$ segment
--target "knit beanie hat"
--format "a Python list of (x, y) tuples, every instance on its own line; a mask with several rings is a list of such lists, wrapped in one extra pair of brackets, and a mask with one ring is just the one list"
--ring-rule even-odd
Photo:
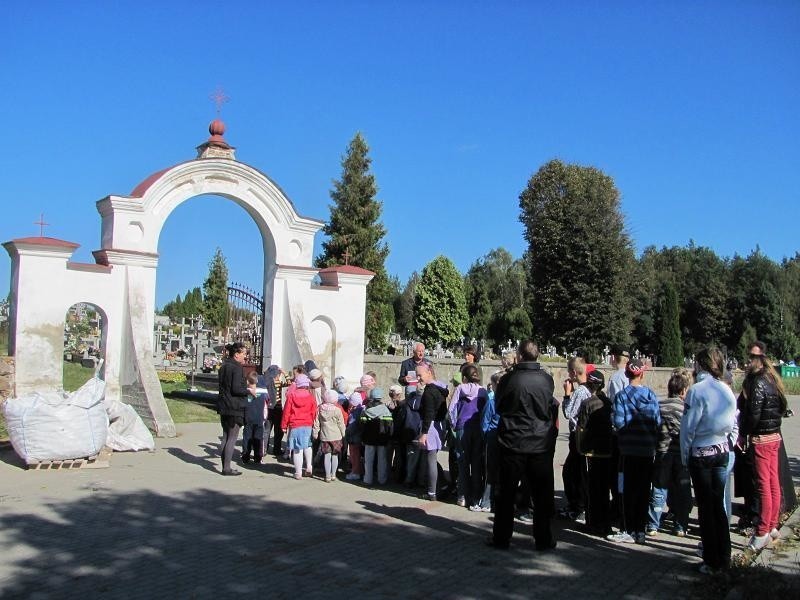
[(339, 398), (338, 393), (334, 390), (327, 390), (324, 395), (323, 402), (327, 404), (336, 404)]
[(310, 385), (310, 381), (307, 375), (303, 374), (297, 374), (294, 379), (295, 386), (298, 388), (308, 388)]
[(338, 392), (344, 394), (346, 389), (346, 381), (344, 377), (340, 375), (335, 378), (333, 384), (333, 388)]
[(350, 396), (349, 400), (351, 408), (353, 408), (362, 405), (363, 401), (362, 396), (359, 392), (355, 392)]
[(375, 379), (371, 375), (365, 374), (360, 378), (360, 383), (361, 387), (370, 387), (370, 388), (375, 386)]

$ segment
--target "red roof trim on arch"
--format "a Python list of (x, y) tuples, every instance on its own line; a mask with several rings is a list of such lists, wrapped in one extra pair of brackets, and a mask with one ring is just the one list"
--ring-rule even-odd
[(13, 239), (10, 243), (19, 244), (29, 244), (46, 246), (70, 248), (74, 249), (79, 247), (81, 245), (76, 243), (49, 237), (28, 237)]
[(130, 197), (142, 197), (154, 183), (169, 171), (179, 166), (194, 161), (184, 161), (151, 174), (137, 185), (130, 194)]
[(319, 270), (319, 273), (328, 273), (332, 272), (348, 274), (361, 275), (376, 275), (372, 271), (355, 266), (351, 265), (338, 265)]
[[(140, 198), (143, 197), (154, 183), (169, 171), (185, 164), (207, 160), (209, 159), (190, 159), (161, 170), (150, 175), (138, 184), (128, 196)], [(240, 164), (254, 171), (263, 177), (273, 185), (289, 203), (297, 216), (301, 216), (298, 212), (294, 203), (277, 182), (264, 172), (259, 169), (248, 164), (237, 161)], [(303, 219), (320, 223), (324, 223), (324, 221), (310, 217), (302, 217)]]

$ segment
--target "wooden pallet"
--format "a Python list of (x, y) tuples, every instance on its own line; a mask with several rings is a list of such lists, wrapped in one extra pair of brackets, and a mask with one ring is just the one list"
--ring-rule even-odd
[(28, 470), (65, 470), (82, 469), (105, 468), (110, 467), (110, 458), (112, 451), (107, 448), (103, 448), (98, 454), (90, 457), (72, 459), (41, 461), (34, 462), (27, 465)]

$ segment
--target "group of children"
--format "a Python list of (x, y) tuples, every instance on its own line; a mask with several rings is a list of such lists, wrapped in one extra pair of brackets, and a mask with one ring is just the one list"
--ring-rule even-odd
[[(450, 478), (432, 476), (424, 458), (432, 453), (435, 461), (437, 448), (429, 448), (432, 442), (421, 439), (423, 432), (422, 396), (416, 385), (391, 385), (386, 396), (382, 388), (376, 386), (375, 373), (365, 373), (354, 391), (348, 394), (344, 378), (338, 376), (328, 390), (322, 373), (311, 361), (294, 367), (290, 377), (273, 365), (262, 376), (252, 372), (247, 378), (248, 384), (257, 388), (248, 398), (242, 446), (242, 461), (261, 463), (271, 438), (274, 457), (291, 461), (294, 467), (293, 476), (298, 479), (312, 476), (315, 467), (324, 470), (324, 482), (336, 481), (339, 466), (347, 467), (345, 479), (351, 481), (363, 480), (366, 485), (386, 485), (391, 479), (408, 487), (427, 486), (425, 497), (435, 499), (437, 492), (451, 493), (457, 490), (458, 504), (476, 511), (489, 511), (491, 503), (491, 479), (486, 476), (485, 457), (493, 458), (495, 452), (485, 450), (497, 425), (492, 392), (480, 385), (478, 370), (473, 366), (455, 378), (449, 409), (438, 416), (428, 429), (441, 432), (441, 445), (447, 445), (458, 461), (451, 467)], [(437, 380), (440, 391), (446, 391), (448, 385)], [(282, 447), (283, 434), (286, 438), (285, 451)], [(443, 474), (437, 462), (435, 468)]]

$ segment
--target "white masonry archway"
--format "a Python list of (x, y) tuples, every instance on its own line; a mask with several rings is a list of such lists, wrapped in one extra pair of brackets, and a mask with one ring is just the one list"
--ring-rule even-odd
[(11, 306), (9, 352), (16, 356), (16, 395), (61, 387), (64, 313), (79, 298), (105, 308), (107, 323), (105, 375), (108, 395), (132, 404), (159, 435), (174, 435), (174, 425), (167, 411), (152, 361), (152, 351), (159, 236), (170, 213), (182, 203), (200, 195), (211, 194), (228, 198), (243, 207), (255, 221), (263, 238), (265, 316), (263, 338), (264, 365), (277, 364), (285, 368), (312, 357), (354, 382), (359, 378), (363, 365), (366, 288), (374, 273), (350, 265), (319, 270), (312, 267), (314, 236), (324, 223), (300, 216), (280, 188), (259, 170), (235, 160), (232, 148), (223, 140), (224, 126), (217, 120), (210, 127), (211, 138), (198, 148), (198, 158), (154, 173), (135, 188), (129, 196), (109, 196), (96, 203), (102, 219), (101, 249), (93, 252), (96, 265), (68, 261), (78, 244), (44, 237), (13, 240), (4, 244), (12, 259)]

